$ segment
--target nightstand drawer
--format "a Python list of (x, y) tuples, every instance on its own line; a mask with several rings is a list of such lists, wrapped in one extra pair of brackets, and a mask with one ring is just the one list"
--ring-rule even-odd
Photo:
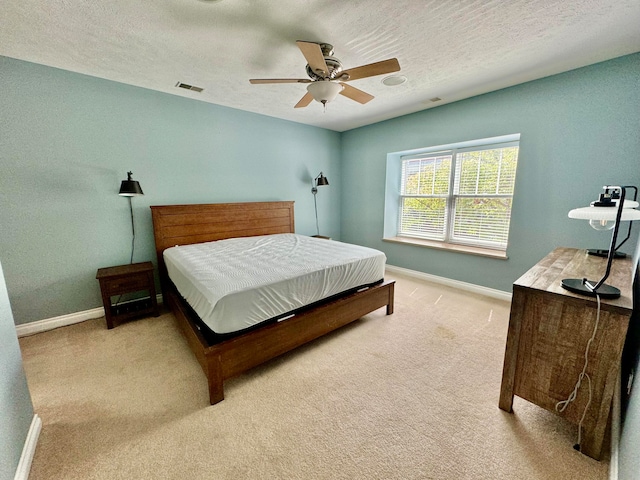
[(147, 289), (149, 285), (148, 274), (138, 274), (132, 277), (124, 277), (105, 280), (105, 288), (109, 295), (115, 295), (143, 290)]

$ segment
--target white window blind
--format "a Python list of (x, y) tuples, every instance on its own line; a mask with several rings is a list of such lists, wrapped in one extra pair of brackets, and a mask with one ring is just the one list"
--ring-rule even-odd
[(518, 154), (518, 141), (500, 144), (469, 147), (402, 158), (400, 215), (398, 231), (399, 235), (506, 250)]
[(447, 217), (447, 198), (449, 190), (452, 157), (451, 152), (444, 152), (427, 157), (402, 160), (401, 189), (402, 198), (400, 219), (402, 233), (407, 235), (424, 236), (431, 238), (444, 240)]

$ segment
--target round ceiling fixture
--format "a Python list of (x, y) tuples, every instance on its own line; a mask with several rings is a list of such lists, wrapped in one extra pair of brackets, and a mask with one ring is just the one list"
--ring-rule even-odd
[(324, 105), (328, 102), (333, 101), (336, 97), (344, 88), (340, 83), (329, 81), (317, 81), (309, 84), (307, 87), (308, 92), (312, 95), (314, 99)]
[(406, 82), (408, 78), (402, 75), (393, 75), (391, 76), (385, 77), (382, 81), (383, 84), (387, 86), (395, 86), (400, 85)]

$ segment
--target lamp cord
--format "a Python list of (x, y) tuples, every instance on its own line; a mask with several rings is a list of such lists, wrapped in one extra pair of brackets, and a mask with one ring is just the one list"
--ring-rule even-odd
[(318, 237), (320, 235), (319, 230), (318, 216), (317, 207), (317, 194), (316, 192), (312, 192), (314, 196), (314, 203), (315, 211), (316, 225), (317, 233)]
[[(132, 238), (131, 251), (130, 264), (134, 263), (133, 262), (134, 249), (135, 241), (135, 230), (133, 214), (132, 203), (132, 197), (128, 196), (130, 211), (132, 230)], [(114, 308), (118, 306), (122, 297), (121, 293), (116, 300), (114, 306)]]
[(601, 307), (599, 294), (595, 291), (595, 295), (597, 299), (597, 311), (596, 320), (592, 335), (588, 341), (585, 349), (584, 358), (584, 365), (573, 390), (566, 400), (557, 402), (555, 408), (560, 413), (564, 412), (568, 405), (576, 399), (578, 391), (581, 386), (583, 378), (586, 378), (588, 382), (588, 400), (583, 412), (582, 416), (578, 425), (578, 431), (577, 444), (573, 447), (580, 452), (582, 426), (588, 409), (592, 400), (592, 385), (590, 377), (586, 372), (588, 364), (588, 356), (591, 345), (595, 338), (599, 324)]
[(134, 252), (135, 238), (135, 232), (134, 219), (132, 205), (132, 197), (130, 196), (128, 197), (129, 203), (131, 220), (132, 230), (132, 236), (131, 253), (130, 262), (132, 265), (133, 261)]

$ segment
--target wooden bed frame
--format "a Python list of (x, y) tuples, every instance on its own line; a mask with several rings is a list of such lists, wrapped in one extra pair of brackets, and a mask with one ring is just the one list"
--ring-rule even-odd
[(164, 302), (175, 315), (190, 346), (207, 376), (211, 405), (224, 400), (223, 382), (254, 367), (354, 321), (385, 305), (387, 314), (392, 314), (394, 306), (394, 282), (383, 282), (365, 290), (338, 297), (298, 313), (285, 321), (269, 324), (216, 343), (210, 343), (200, 329), (192, 311), (176, 291), (168, 277), (162, 251), (169, 247), (231, 238), (294, 232), (293, 201), (241, 203), (151, 206), (158, 266)]

